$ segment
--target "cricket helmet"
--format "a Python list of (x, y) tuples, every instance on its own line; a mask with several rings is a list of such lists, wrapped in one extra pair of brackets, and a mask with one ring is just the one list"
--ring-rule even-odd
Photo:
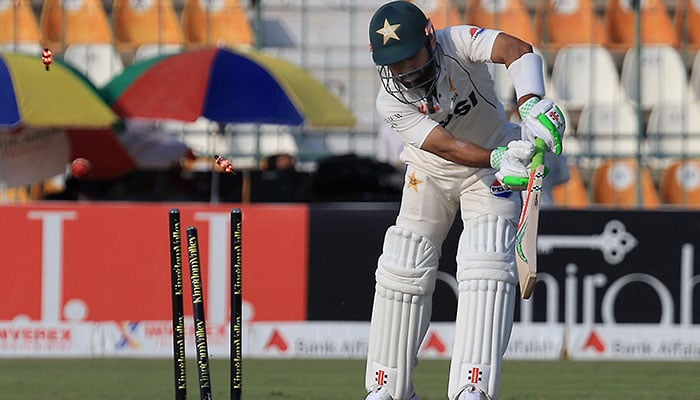
[(373, 60), (376, 65), (390, 65), (406, 59), (412, 56), (426, 45), (432, 34), (432, 25), (421, 9), (409, 1), (393, 1), (382, 6), (376, 11), (370, 21), (369, 28), (369, 36)]
[[(370, 21), (369, 28), (370, 46), (373, 60), (376, 65), (383, 85), (390, 94), (402, 102), (409, 104), (419, 102), (431, 95), (435, 88), (440, 70), (437, 54), (439, 47), (436, 42), (435, 32), (431, 22), (417, 6), (409, 1), (395, 1), (384, 4), (376, 11)], [(423, 48), (426, 48), (430, 57), (426, 63), (412, 71), (396, 75), (391, 72), (389, 66), (410, 58)]]

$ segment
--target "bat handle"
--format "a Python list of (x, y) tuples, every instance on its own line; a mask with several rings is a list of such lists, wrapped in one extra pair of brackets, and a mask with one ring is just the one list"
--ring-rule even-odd
[(535, 144), (535, 152), (532, 160), (531, 167), (532, 172), (540, 165), (544, 164), (544, 161), (546, 149), (546, 144), (543, 139), (537, 137)]

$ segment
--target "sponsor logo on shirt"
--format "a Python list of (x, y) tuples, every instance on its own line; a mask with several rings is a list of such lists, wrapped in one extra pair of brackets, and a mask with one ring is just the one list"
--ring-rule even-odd
[(495, 180), (491, 183), (490, 190), (493, 195), (497, 197), (506, 198), (510, 197), (513, 193), (510, 188), (501, 184), (497, 179), (493, 179)]
[(472, 27), (469, 32), (472, 39), (472, 40), (476, 40), (479, 35), (484, 31), (484, 28), (482, 28)]

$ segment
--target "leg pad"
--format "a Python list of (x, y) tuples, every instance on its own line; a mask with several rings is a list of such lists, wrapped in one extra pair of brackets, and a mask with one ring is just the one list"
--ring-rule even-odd
[(439, 256), (435, 248), (427, 238), (399, 227), (393, 225), (387, 232), (376, 272), (376, 285), (369, 341), (365, 384), (368, 390), (380, 386), (396, 400), (409, 400), (414, 393), (412, 381), (413, 371), (417, 362), (417, 353), (428, 329), (432, 304), (432, 294), (434, 290)]

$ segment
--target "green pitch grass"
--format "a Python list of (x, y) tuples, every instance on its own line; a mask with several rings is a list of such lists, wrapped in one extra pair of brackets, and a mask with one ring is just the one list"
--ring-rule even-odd
[[(700, 363), (644, 362), (579, 362), (565, 361), (543, 362), (505, 361), (500, 400), (674, 400), (700, 399)], [(0, 398), (4, 400), (136, 400), (173, 399), (173, 369), (171, 360), (97, 359), (52, 360), (34, 359), (0, 359)], [(363, 378), (364, 361), (359, 360), (244, 360), (244, 380), (243, 399), (248, 400), (360, 400), (364, 399)], [(422, 360), (416, 372), (416, 387), (422, 400), (446, 400), (448, 361)], [(211, 366), (214, 400), (230, 399), (228, 360), (214, 359)], [(199, 394), (195, 361), (191, 360), (188, 365), (188, 399), (197, 399)]]

